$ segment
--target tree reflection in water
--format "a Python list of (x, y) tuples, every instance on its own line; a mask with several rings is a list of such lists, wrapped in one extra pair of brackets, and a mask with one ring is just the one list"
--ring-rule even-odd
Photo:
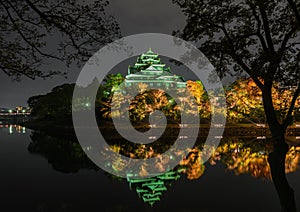
[[(236, 175), (245, 174), (249, 174), (253, 177), (260, 178), (264, 178), (270, 180), (272, 179), (269, 165), (268, 160), (269, 155), (272, 151), (272, 147), (270, 143), (257, 140), (250, 143), (247, 143), (243, 141), (236, 141), (234, 138), (233, 140), (224, 142), (219, 146), (210, 160), (210, 162), (212, 165), (219, 161), (226, 165), (227, 169), (233, 170)], [(286, 156), (285, 168), (285, 172), (288, 173), (296, 171), (299, 167), (300, 157), (300, 147), (296, 146), (291, 146)]]
[(80, 145), (76, 140), (72, 140), (65, 138), (60, 138), (48, 135), (42, 132), (33, 131), (31, 135), (31, 141), (28, 147), (28, 151), (33, 154), (37, 154), (41, 155), (47, 159), (49, 164), (51, 164), (53, 169), (60, 172), (67, 173), (75, 173), (82, 169), (90, 169), (97, 170), (99, 169), (95, 164), (90, 161), (83, 151)]
[[(170, 158), (161, 156), (161, 151), (170, 145), (162, 145), (161, 149), (153, 148), (150, 146), (141, 145), (133, 147), (128, 143), (115, 143), (111, 145), (112, 149), (116, 152), (132, 158), (147, 158), (158, 157), (157, 169), (167, 171), (166, 174), (147, 178), (147, 187), (142, 184), (136, 184), (130, 178), (130, 169), (127, 180), (130, 185), (135, 184), (135, 189), (140, 198), (151, 205), (160, 200), (161, 195), (166, 188), (171, 185), (172, 181), (179, 179), (180, 176), (186, 176), (187, 179), (192, 180), (199, 179), (204, 173), (206, 164), (215, 165), (218, 163), (224, 164), (227, 169), (232, 171), (237, 175), (247, 174), (256, 178), (260, 178), (268, 180), (272, 180), (270, 168), (268, 161), (269, 154), (273, 151), (271, 141), (265, 140), (264, 141), (247, 138), (236, 138), (232, 137), (228, 138), (224, 138), (208, 162), (203, 164), (202, 157), (206, 152), (202, 152), (203, 144), (196, 144), (187, 156), (180, 163), (174, 170), (167, 170), (165, 166)], [(32, 141), (27, 149), (32, 153), (41, 155), (45, 157), (55, 170), (66, 173), (79, 171), (81, 169), (86, 169), (99, 170), (99, 168), (91, 162), (85, 154), (77, 141), (53, 137), (41, 132), (33, 132), (31, 136)], [(300, 146), (294, 145), (290, 147), (286, 156), (285, 167), (285, 173), (295, 172), (299, 167), (300, 157)], [(118, 158), (113, 158), (111, 165), (116, 172), (129, 168)], [(140, 167), (139, 175), (143, 177), (149, 175), (146, 164), (145, 166)], [(112, 179), (120, 179), (112, 175), (106, 174)], [(155, 193), (156, 184), (161, 186), (157, 187), (159, 193)], [(143, 196), (143, 190), (146, 196)]]

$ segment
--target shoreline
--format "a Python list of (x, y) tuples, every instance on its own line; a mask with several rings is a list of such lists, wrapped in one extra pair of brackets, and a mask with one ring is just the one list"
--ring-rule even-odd
[[(243, 123), (237, 124), (233, 124), (227, 123), (225, 126), (224, 131), (222, 135), (224, 137), (234, 136), (245, 137), (257, 137), (262, 136), (271, 137), (270, 131), (268, 127), (256, 126), (253, 124)], [(74, 127), (69, 124), (62, 125), (62, 123), (57, 123), (44, 121), (38, 120), (40, 121), (29, 121), (18, 123), (20, 125), (32, 130), (41, 131), (51, 134), (75, 136), (75, 132)], [(117, 132), (112, 121), (101, 120), (97, 126), (100, 131), (106, 134), (117, 133)], [(289, 127), (288, 127), (286, 132), (286, 136), (300, 136), (300, 127), (294, 125)], [(204, 123), (206, 124), (200, 124), (199, 134), (203, 135), (207, 135), (210, 129), (210, 124)], [(150, 128), (143, 123), (134, 126), (137, 130), (146, 131)], [(172, 123), (167, 125), (167, 129), (168, 128), (179, 132), (180, 128), (177, 124)], [(220, 125), (214, 128), (216, 129), (220, 129)]]

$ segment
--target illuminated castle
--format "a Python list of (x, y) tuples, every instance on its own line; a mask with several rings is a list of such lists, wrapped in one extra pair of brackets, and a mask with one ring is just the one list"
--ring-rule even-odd
[(129, 184), (131, 190), (134, 187), (139, 197), (146, 203), (150, 204), (151, 208), (155, 203), (160, 201), (163, 194), (163, 192), (167, 191), (168, 187), (170, 187), (172, 183), (180, 178), (180, 174), (185, 171), (183, 170), (185, 169), (179, 169), (175, 171), (169, 171), (163, 174), (156, 176), (147, 178), (137, 179), (132, 178), (134, 174), (127, 174), (127, 181)]
[(170, 68), (165, 67), (165, 64), (161, 63), (160, 59), (157, 54), (153, 53), (150, 48), (147, 53), (145, 53), (138, 57), (137, 61), (134, 66), (128, 66), (128, 74), (125, 79), (126, 85), (130, 86), (134, 84), (142, 83), (146, 83), (152, 86), (161, 86), (167, 88), (185, 88), (186, 84), (183, 77), (172, 74)]

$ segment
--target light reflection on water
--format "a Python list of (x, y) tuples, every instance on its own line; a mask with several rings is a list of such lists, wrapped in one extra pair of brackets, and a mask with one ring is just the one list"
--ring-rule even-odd
[[(192, 211), (199, 211), (202, 207), (194, 203), (195, 197), (204, 199), (216, 195), (208, 193), (217, 190), (222, 199), (215, 196), (216, 201), (226, 204), (228, 200), (227, 196), (233, 195), (233, 192), (241, 194), (233, 197), (237, 203), (234, 207), (229, 205), (223, 207), (226, 212), (226, 207), (233, 211), (240, 211), (248, 208), (254, 211), (255, 207), (264, 208), (260, 211), (280, 211), (277, 196), (272, 186), (268, 183), (267, 184), (251, 180), (242, 176), (251, 176), (252, 179), (257, 178), (264, 179), (271, 183), (270, 170), (267, 160), (268, 153), (272, 150), (270, 143), (265, 138), (264, 140), (252, 138), (225, 137), (215, 153), (207, 163), (202, 164), (201, 157), (202, 154), (200, 145), (193, 148), (187, 158), (183, 159), (179, 165), (174, 171), (179, 170), (179, 174), (173, 172), (161, 177), (156, 178), (146, 183), (131, 183), (130, 178), (122, 180), (104, 172), (97, 167), (86, 157), (78, 143), (68, 138), (61, 138), (50, 136), (44, 133), (25, 130), (23, 135), (23, 129), (16, 125), (8, 125), (8, 127), (2, 127), (1, 132), (5, 132), (7, 138), (20, 139), (19, 134), (26, 140), (28, 150), (32, 155), (38, 155), (43, 157), (35, 158), (31, 158), (31, 165), (38, 161), (39, 165), (34, 165), (32, 169), (28, 166), (30, 176), (35, 180), (36, 186), (41, 187), (46, 186), (37, 182), (43, 179), (34, 177), (37, 175), (44, 175), (38, 170), (41, 170), (51, 178), (57, 178), (57, 186), (52, 185), (59, 192), (66, 190), (64, 194), (69, 196), (72, 189), (65, 187), (67, 183), (59, 183), (59, 179), (63, 178), (72, 180), (75, 175), (58, 175), (55, 173), (72, 173), (82, 177), (77, 183), (87, 184), (85, 189), (77, 184), (73, 186), (80, 191), (85, 190), (93, 190), (91, 186), (96, 183), (100, 183), (107, 196), (103, 200), (99, 200), (103, 205), (94, 206), (94, 208), (99, 207), (99, 210), (107, 208), (113, 208), (108, 199), (118, 199), (118, 195), (114, 192), (110, 194), (110, 188), (112, 185), (117, 193), (122, 188), (123, 200), (117, 200), (124, 204), (128, 204), (125, 211), (134, 210), (164, 211), (166, 208), (175, 211), (180, 211), (179, 208), (183, 210), (188, 208)], [(293, 145), (290, 149), (287, 155), (286, 166), (286, 173), (299, 173), (300, 147)], [(242, 194), (246, 196), (253, 194), (264, 200), (261, 202), (257, 201), (256, 207), (245, 206), (244, 198)], [(180, 206), (172, 200), (169, 199), (172, 197), (185, 202), (194, 201), (190, 205)], [(126, 146), (114, 144), (113, 147), (116, 151), (126, 154)], [(203, 202), (203, 210), (213, 208), (206, 211), (220, 211), (217, 205), (205, 205)], [(28, 202), (32, 201), (39, 196), (29, 189), (23, 194), (34, 195), (33, 199), (24, 197)], [(220, 182), (215, 182), (216, 177), (232, 188), (229, 191), (225, 189), (226, 185), (220, 185)], [(95, 177), (91, 177), (95, 172), (102, 176), (91, 183), (87, 183)], [(175, 195), (177, 190), (186, 192), (187, 200), (182, 199), (182, 193)], [(254, 192), (262, 189), (264, 187), (264, 192), (268, 192), (267, 197)], [(115, 161), (114, 166), (118, 169), (123, 168), (121, 161)], [(140, 155), (145, 155), (147, 149), (140, 148), (136, 150)], [(84, 177), (80, 176), (83, 170), (91, 170)], [(46, 159), (54, 172), (45, 169), (47, 166)], [(188, 192), (193, 190), (198, 192), (193, 196), (189, 196)], [(30, 155), (25, 155), (18, 160), (28, 160)], [(294, 183), (296, 193), (300, 189), (300, 185)], [(77, 206), (78, 202), (69, 200), (69, 204)], [(18, 174), (13, 178), (15, 179), (7, 182), (16, 183)], [(22, 155), (19, 152), (11, 150), (10, 154), (17, 154)], [(204, 183), (211, 186), (208, 190), (204, 188)], [(148, 167), (143, 167), (141, 173), (146, 172)], [(189, 182), (200, 189), (191, 188)], [(117, 184), (112, 182), (107, 181), (107, 179), (116, 180)], [(45, 188), (44, 193), (47, 193), (50, 187)], [(1, 146), (0, 151), (5, 151), (4, 146)], [(217, 176), (213, 175), (215, 169), (218, 173)], [(290, 138), (295, 144), (296, 138)], [(2, 177), (8, 173), (2, 171)], [(233, 177), (229, 172), (239, 177), (237, 178)], [(109, 211), (121, 211), (116, 208)], [(297, 179), (291, 178), (293, 182), (297, 182)], [(24, 172), (18, 173), (22, 177)], [(8, 161), (9, 156), (3, 159)], [(139, 203), (144, 202), (144, 207)], [(77, 211), (72, 209), (65, 211)], [(9, 134), (11, 128), (13, 133)], [(298, 174), (290, 176), (300, 176)], [(56, 199), (52, 195), (50, 198)], [(87, 202), (92, 200), (85, 199)], [(16, 199), (17, 202), (22, 199)], [(137, 206), (131, 206), (132, 203)]]
[(0, 129), (2, 132), (6, 132), (10, 134), (17, 133), (21, 134), (25, 134), (27, 131), (26, 132), (26, 127), (16, 124), (0, 124)]

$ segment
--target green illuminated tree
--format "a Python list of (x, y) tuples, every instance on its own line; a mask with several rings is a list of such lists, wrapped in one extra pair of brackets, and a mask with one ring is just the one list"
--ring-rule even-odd
[[(110, 119), (111, 117), (111, 104), (113, 95), (117, 89), (120, 84), (124, 81), (124, 77), (119, 73), (116, 74), (111, 74), (107, 75), (104, 81), (104, 85), (101, 85), (99, 89), (102, 91), (98, 92), (98, 93), (102, 93), (102, 95), (98, 95), (96, 99), (96, 112), (97, 116), (101, 118)], [(118, 98), (116, 98), (120, 101), (117, 103), (121, 104), (122, 100)]]

